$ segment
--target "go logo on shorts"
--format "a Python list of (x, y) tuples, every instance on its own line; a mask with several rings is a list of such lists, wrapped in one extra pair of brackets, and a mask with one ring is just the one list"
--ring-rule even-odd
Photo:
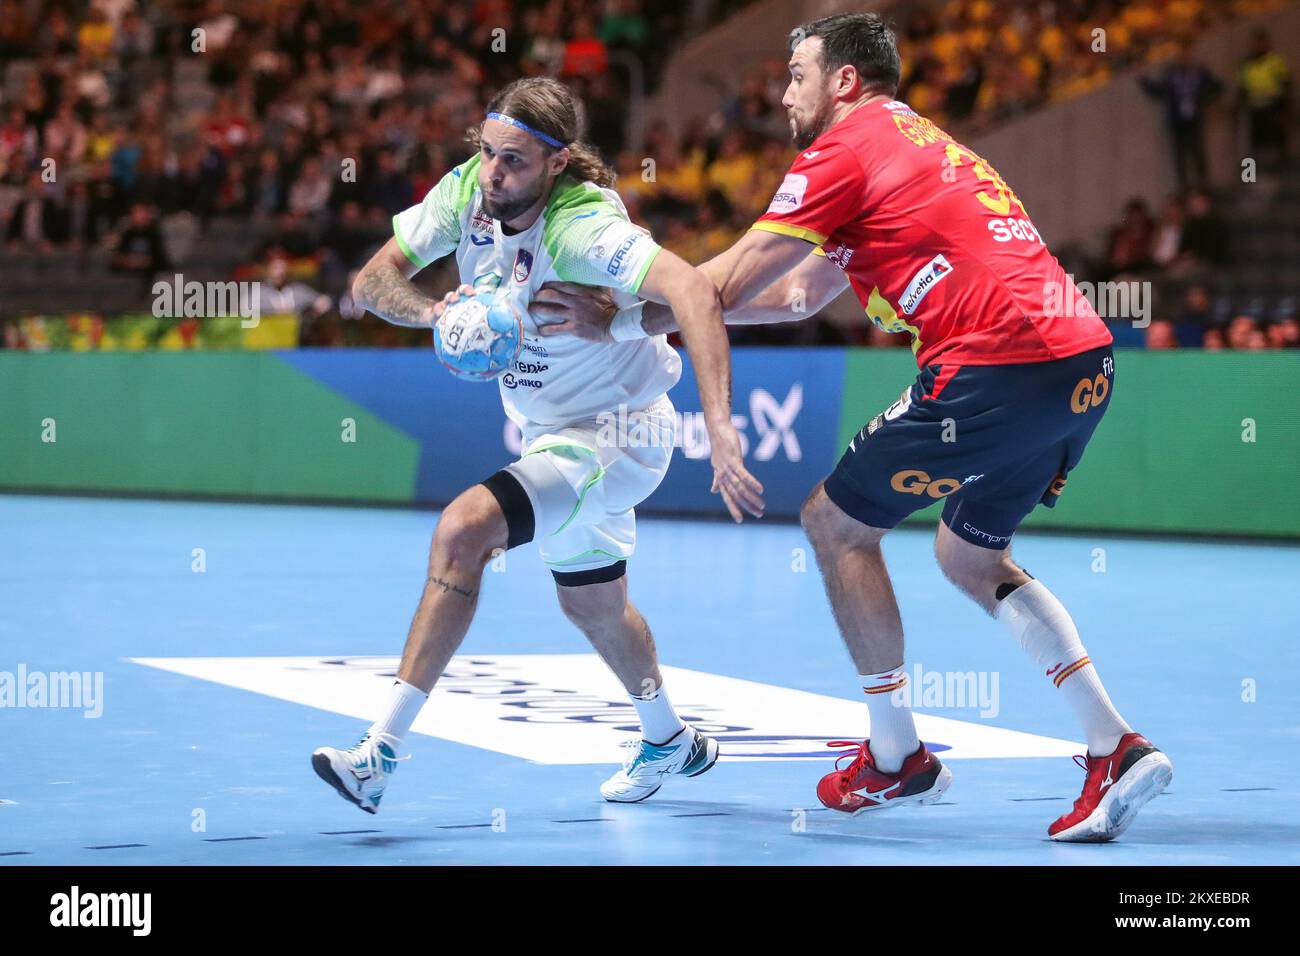
[(919, 470), (902, 470), (893, 475), (890, 482), (892, 488), (898, 492), (918, 495), (926, 494), (935, 499), (945, 497), (962, 487), (962, 481), (954, 478), (945, 478), (931, 479), (927, 472)]
[(1072, 411), (1078, 415), (1087, 412), (1090, 408), (1098, 406), (1104, 401), (1108, 393), (1110, 385), (1104, 374), (1099, 373), (1094, 380), (1086, 377), (1078, 382), (1073, 390), (1070, 402)]

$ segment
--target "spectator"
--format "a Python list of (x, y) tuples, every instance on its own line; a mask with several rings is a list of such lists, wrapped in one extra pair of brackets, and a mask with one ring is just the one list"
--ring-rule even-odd
[(1177, 194), (1171, 194), (1165, 201), (1159, 223), (1156, 227), (1151, 247), (1151, 260), (1157, 267), (1164, 268), (1173, 265), (1182, 249), (1182, 238), (1185, 212), (1182, 198)]
[(1180, 253), (1198, 263), (1213, 266), (1223, 266), (1229, 261), (1228, 235), (1226, 225), (1215, 212), (1210, 194), (1205, 189), (1197, 189), (1189, 195), (1187, 218), (1182, 233)]
[(89, 60), (102, 60), (113, 51), (115, 27), (102, 10), (93, 6), (85, 13), (85, 19), (79, 28), (77, 34), (78, 51)]
[(1250, 54), (1240, 67), (1238, 100), (1245, 113), (1251, 155), (1258, 159), (1261, 169), (1274, 170), (1285, 160), (1287, 145), (1287, 120), (1289, 112), (1291, 78), (1286, 60), (1272, 48), (1268, 32), (1261, 29), (1253, 34)]
[(1206, 105), (1222, 91), (1222, 84), (1208, 69), (1196, 60), (1190, 42), (1185, 40), (1179, 44), (1177, 58), (1157, 74), (1140, 77), (1140, 83), (1147, 94), (1162, 102), (1179, 188), (1203, 184), (1207, 181), (1203, 137), (1203, 118)]
[(1229, 348), (1236, 350), (1259, 350), (1266, 347), (1266, 339), (1256, 320), (1252, 315), (1241, 314), (1236, 316), (1229, 322), (1226, 333), (1226, 341)]
[(1145, 201), (1136, 197), (1126, 204), (1123, 220), (1112, 231), (1109, 241), (1103, 278), (1109, 279), (1119, 275), (1146, 271), (1152, 267), (1152, 246), (1155, 233), (1155, 226)]
[(1277, 319), (1267, 325), (1265, 331), (1269, 347), (1275, 349), (1291, 349), (1300, 348), (1300, 324), (1295, 317), (1290, 317)]
[(305, 218), (311, 218), (321, 215), (328, 205), (334, 180), (324, 173), (319, 157), (311, 157), (305, 161), (289, 192), (288, 199), (288, 209), (296, 215)]
[(288, 314), (300, 317), (307, 315), (324, 313), (331, 308), (330, 298), (299, 281), (291, 281), (289, 277), (289, 265), (286, 258), (276, 255), (269, 260), (266, 267), (266, 281), (260, 284), (259, 308), (263, 315)]
[(7, 231), (7, 238), (12, 249), (24, 248), (47, 254), (55, 241), (61, 238), (62, 228), (60, 209), (52, 199), (39, 171), (32, 171), (27, 179), (27, 185), (22, 198), (11, 214)]
[(572, 37), (565, 46), (564, 60), (560, 76), (568, 78), (586, 76), (604, 73), (608, 67), (608, 54), (605, 46), (595, 32), (592, 20), (589, 16), (579, 16), (574, 24)]
[(385, 217), (390, 217), (408, 207), (415, 201), (410, 180), (398, 167), (393, 151), (385, 150), (378, 155), (378, 167), (373, 176), (373, 180), (367, 177), (368, 188), (365, 194), (367, 204), (382, 210)]
[(343, 202), (338, 219), (325, 230), (321, 239), (322, 275), (327, 278), (332, 277), (341, 281), (346, 273), (362, 265), (370, 250), (379, 244), (374, 230), (367, 228), (360, 205), (354, 201)]
[(610, 49), (624, 49), (635, 53), (641, 51), (646, 45), (649, 34), (649, 25), (636, 0), (609, 0), (598, 30), (599, 39)]
[(1179, 342), (1173, 322), (1166, 320), (1153, 320), (1145, 331), (1145, 347), (1150, 350), (1170, 350), (1179, 348)]
[(110, 242), (114, 250), (110, 260), (111, 268), (115, 271), (140, 275), (143, 290), (151, 288), (153, 275), (169, 267), (161, 232), (152, 209), (146, 204), (137, 202), (131, 206), (129, 217)]

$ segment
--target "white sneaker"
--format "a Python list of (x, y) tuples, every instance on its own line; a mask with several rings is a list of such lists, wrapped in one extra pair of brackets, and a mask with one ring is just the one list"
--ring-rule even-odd
[(628, 749), (623, 768), (601, 785), (600, 792), (607, 801), (625, 803), (639, 802), (654, 794), (661, 787), (664, 775), (675, 774), (691, 777), (699, 775), (711, 768), (718, 758), (719, 750), (717, 741), (698, 732), (687, 724), (675, 737), (663, 744), (651, 744), (643, 739), (624, 743)]
[(389, 776), (396, 769), (397, 761), (409, 759), (409, 755), (402, 757), (396, 756), (401, 741), (393, 735), (382, 733), (373, 735), (368, 731), (356, 745), (347, 751), (326, 747), (319, 748), (312, 754), (312, 767), (321, 778), (335, 788), (340, 796), (371, 814), (376, 813)]

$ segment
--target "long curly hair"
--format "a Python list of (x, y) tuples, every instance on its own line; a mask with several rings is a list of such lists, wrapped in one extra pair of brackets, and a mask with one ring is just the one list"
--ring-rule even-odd
[[(530, 77), (514, 81), (496, 94), (489, 103), (487, 111), (504, 113), (567, 145), (570, 153), (566, 171), (580, 181), (589, 180), (601, 186), (613, 186), (615, 179), (615, 171), (605, 163), (594, 147), (582, 141), (585, 119), (581, 103), (565, 85), (554, 79), (546, 77)], [(466, 138), (476, 149), (480, 147), (482, 123), (466, 131)], [(543, 143), (543, 148), (553, 152), (555, 148)]]

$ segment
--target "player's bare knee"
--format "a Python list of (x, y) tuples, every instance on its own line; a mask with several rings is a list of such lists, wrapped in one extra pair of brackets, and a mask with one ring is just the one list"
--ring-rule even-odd
[(828, 556), (841, 551), (877, 548), (888, 529), (877, 528), (867, 525), (843, 511), (825, 492), (823, 485), (819, 484), (804, 502), (800, 513), (801, 523), (815, 551), (820, 555)]
[(585, 634), (601, 633), (620, 623), (627, 609), (627, 592), (623, 578), (615, 581), (573, 587), (559, 586), (557, 592), (561, 609), (570, 622)]
[(477, 488), (458, 497), (443, 511), (434, 534), (431, 559), (448, 564), (482, 568), (490, 559), (494, 551), (506, 545), (505, 521), (495, 502), (485, 490)]
[(801, 507), (800, 514), (801, 525), (811, 543), (817, 548), (830, 543), (834, 536), (838, 510), (825, 493), (822, 485), (818, 484), (807, 498)]

